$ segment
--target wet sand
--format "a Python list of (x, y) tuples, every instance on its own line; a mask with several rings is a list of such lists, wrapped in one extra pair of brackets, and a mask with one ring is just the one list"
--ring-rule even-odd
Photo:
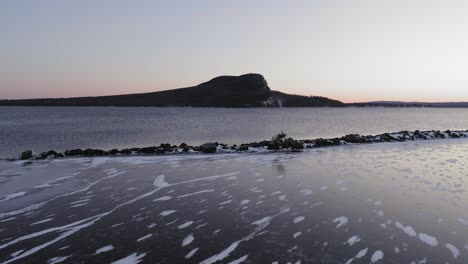
[(310, 150), (300, 153), (236, 154), (86, 158), (74, 158), (37, 161), (21, 161), (0, 163), (0, 263), (185, 263), (366, 263), (468, 263), (468, 170), (468, 140), (454, 140), (353, 145)]

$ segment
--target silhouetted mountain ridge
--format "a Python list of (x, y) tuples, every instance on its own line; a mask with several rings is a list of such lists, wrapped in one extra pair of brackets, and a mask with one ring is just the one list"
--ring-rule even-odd
[(134, 94), (90, 97), (60, 98), (31, 99), (15, 100), (0, 100), (0, 105), (8, 106), (149, 106), (166, 107), (170, 106), (181, 107), (294, 107), (318, 107), (322, 106), (339, 107), (345, 106), (343, 102), (322, 97), (293, 95), (271, 90), (263, 76), (259, 74), (250, 73), (238, 76), (219, 76), (193, 87), (182, 88), (157, 92)]

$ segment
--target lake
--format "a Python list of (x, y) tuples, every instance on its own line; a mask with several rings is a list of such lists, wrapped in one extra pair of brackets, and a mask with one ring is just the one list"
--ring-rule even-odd
[(244, 108), (240, 109), (214, 108), (150, 108), (130, 107), (126, 108), (108, 107), (0, 107), (0, 158), (15, 157), (24, 150), (31, 149), (38, 153), (52, 149), (59, 151), (74, 148), (98, 148), (103, 149), (150, 146), (164, 143), (179, 144), (183, 142), (193, 145), (211, 141), (216, 141), (231, 144), (237, 144), (269, 139), (278, 132), (283, 131), (294, 138), (301, 139), (342, 136), (349, 133), (372, 134), (404, 130), (425, 130), (468, 129), (468, 109), (464, 108), (453, 109), (449, 108)]
[(283, 153), (143, 156), (79, 158), (5, 162), (0, 164), (0, 263), (198, 263), (339, 263), (343, 264), (370, 263), (441, 263), (468, 264), (468, 184), (466, 175), (468, 144), (467, 139), (454, 139), (395, 143), (356, 145), (306, 150), (301, 153)]

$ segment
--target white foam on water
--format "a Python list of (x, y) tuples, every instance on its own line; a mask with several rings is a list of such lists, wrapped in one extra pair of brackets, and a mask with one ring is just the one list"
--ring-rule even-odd
[(189, 234), (188, 236), (184, 238), (182, 243), (182, 247), (184, 247), (190, 244), (194, 241), (195, 238), (194, 238), (193, 234)]
[(286, 196), (285, 195), (281, 195), (281, 197), (280, 195), (278, 199), (281, 201), (282, 201), (286, 200)]
[(137, 242), (140, 242), (149, 238), (153, 236), (153, 234), (149, 234), (147, 235), (142, 237), (138, 239), (137, 238)]
[(257, 182), (263, 182), (266, 180), (264, 178), (260, 178), (255, 181)]
[(188, 227), (194, 223), (193, 221), (189, 221), (185, 223), (178, 226), (178, 229), (183, 229), (187, 227)]
[(296, 217), (293, 221), (294, 224), (296, 224), (304, 220), (306, 218), (303, 216), (298, 216), (300, 217)]
[(425, 243), (433, 247), (437, 246), (438, 244), (438, 243), (437, 239), (427, 234), (423, 233), (419, 233), (419, 239)]
[(303, 189), (305, 190), (301, 190), (301, 192), (304, 196), (311, 195), (313, 193), (312, 190), (308, 189)]
[(96, 255), (100, 254), (102, 253), (107, 252), (114, 249), (115, 248), (111, 245), (107, 245), (109, 246), (105, 246), (96, 250), (97, 251), (93, 254)]
[(141, 262), (143, 257), (147, 254), (145, 253), (140, 254), (134, 253), (126, 257), (111, 263), (112, 264), (136, 264)]
[(360, 240), (359, 236), (356, 235), (351, 237), (345, 242), (350, 246), (352, 246), (356, 243), (360, 242)]
[(185, 256), (185, 259), (190, 259), (199, 249), (200, 248), (196, 248), (192, 250)]
[(383, 259), (384, 257), (384, 253), (380, 250), (376, 250), (378, 251), (375, 251), (371, 257), (371, 263), (374, 263), (378, 261)]
[(244, 256), (238, 259), (232, 261), (227, 264), (238, 264), (242, 263), (246, 261), (248, 257), (248, 255), (244, 255)]
[(293, 238), (295, 238), (299, 237), (302, 233), (303, 232), (297, 232), (293, 234)]
[(162, 212), (161, 211), (160, 216), (167, 216), (172, 214), (176, 212), (176, 210), (167, 210)]
[(331, 222), (336, 223), (337, 223), (336, 228), (340, 228), (342, 226), (347, 224), (348, 222), (348, 218), (344, 216), (343, 216), (336, 218)]
[(172, 197), (170, 196), (164, 196), (157, 198), (152, 201), (166, 201), (172, 199)]
[(460, 252), (458, 248), (453, 245), (449, 243), (446, 243), (444, 246), (451, 252), (454, 258), (457, 258), (460, 254)]

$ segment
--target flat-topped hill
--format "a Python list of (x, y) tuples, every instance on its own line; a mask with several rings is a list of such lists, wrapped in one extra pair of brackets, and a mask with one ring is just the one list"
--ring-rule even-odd
[(270, 90), (266, 80), (262, 75), (250, 73), (238, 76), (220, 76), (195, 86), (163, 91), (147, 93), (119, 95), (90, 97), (60, 98), (29, 99), (15, 100), (0, 100), (0, 105), (7, 106), (143, 106), (166, 107), (172, 106), (179, 107), (279, 107), (295, 107), (344, 106), (343, 102), (322, 97), (292, 95), (280, 92)]

